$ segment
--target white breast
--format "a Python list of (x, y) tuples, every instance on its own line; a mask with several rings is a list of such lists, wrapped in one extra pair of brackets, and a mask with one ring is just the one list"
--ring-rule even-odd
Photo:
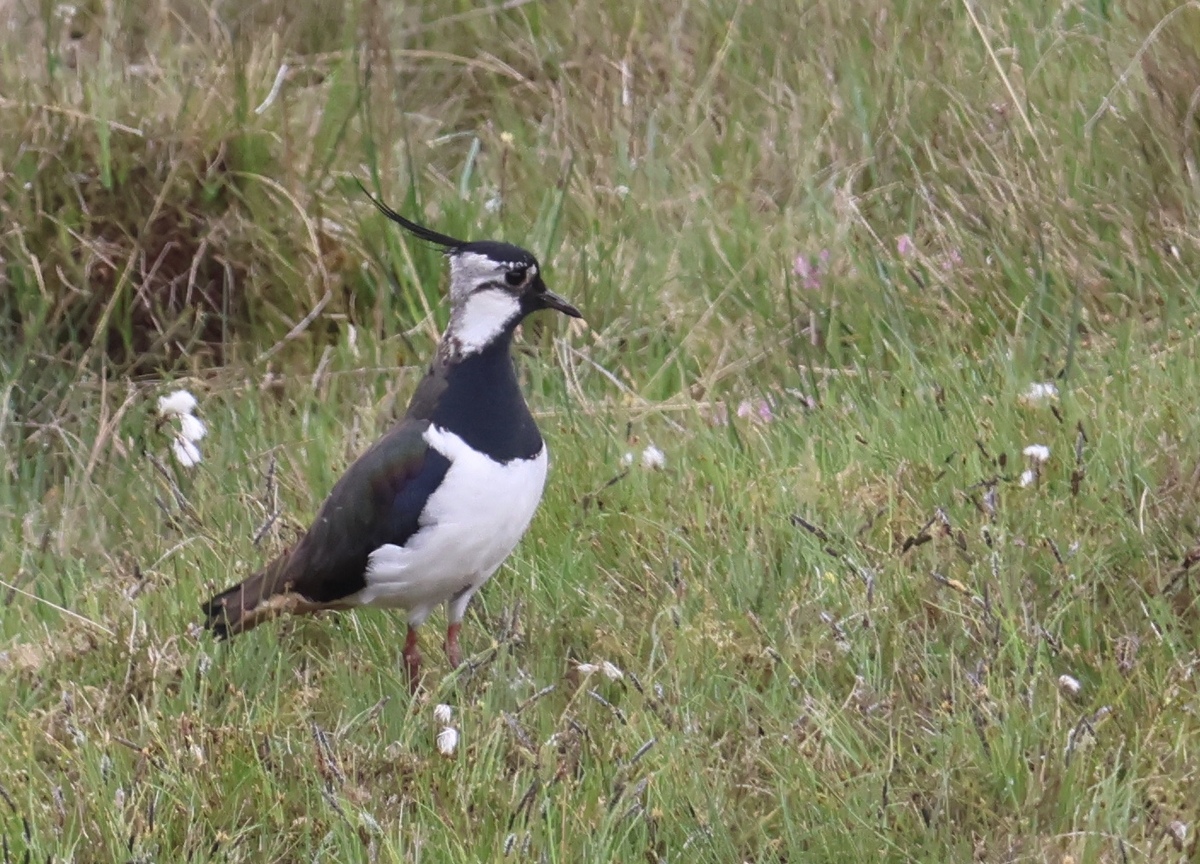
[(509, 555), (527, 529), (541, 498), (547, 473), (548, 457), (545, 445), (534, 458), (498, 463), (470, 448), (459, 436), (431, 425), (423, 438), (451, 462), (441, 485), (429, 499), (421, 516), (419, 529), (404, 546), (388, 544), (374, 551), (369, 557), (365, 588), (345, 600), (350, 604), (408, 608), (408, 622), (418, 626), (436, 605), (483, 584)]

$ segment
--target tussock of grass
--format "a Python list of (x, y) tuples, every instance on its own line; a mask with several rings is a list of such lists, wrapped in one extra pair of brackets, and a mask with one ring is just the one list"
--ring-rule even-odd
[[(247, 9), (129, 2), (6, 8), (12, 39), (0, 51), (0, 258), (0, 580), (0, 861), (227, 860), (1075, 861), (1186, 860), (1196, 855), (1196, 574), (1200, 530), (1197, 377), (1199, 11), (1193, 3), (982, 6), (920, 2), (625, 4), (594, 0), (567, 12), (542, 4), (395, 6), (261, 3)], [(506, 237), (540, 253), (554, 287), (587, 310), (588, 327), (533, 321), (521, 337), (521, 370), (555, 457), (551, 483), (532, 532), (474, 609), (464, 636), (472, 668), (452, 677), (434, 659), (421, 699), (406, 696), (395, 615), (369, 612), (278, 623), (221, 646), (194, 632), (198, 600), (288, 544), (346, 464), (399, 414), (444, 319), (438, 254), (401, 239), (361, 201), (354, 177), (449, 234)], [(194, 471), (174, 464), (154, 399), (174, 385), (193, 389), (210, 432)], [(461, 740), (452, 759), (438, 755), (432, 705), (452, 703)], [(1028, 444), (1049, 446), (1050, 458), (1022, 485)], [(1055, 382), (1059, 395), (1040, 406), (1023, 397), (1032, 382)], [(666, 454), (661, 471), (640, 465), (651, 444)]]

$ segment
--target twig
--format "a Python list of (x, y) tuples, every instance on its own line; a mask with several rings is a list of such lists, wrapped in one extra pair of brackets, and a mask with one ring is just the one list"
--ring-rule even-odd
[(107, 120), (94, 115), (55, 105), (19, 101), (0, 97), (0, 109), (23, 108), (30, 110), (36, 110), (59, 114), (76, 120), (85, 121), (89, 123), (102, 123), (113, 130), (127, 133), (140, 137), (144, 137), (144, 131), (112, 120)]
[(78, 613), (22, 589), (0, 578), (0, 585), (12, 591), (50, 607), (64, 614), (74, 618), (95, 628), (114, 638), (116, 633), (106, 627)]
[(277, 499), (277, 489), (275, 480), (277, 465), (277, 457), (272, 453), (265, 480), (264, 498), (265, 502), (264, 509), (268, 509), (268, 514), (263, 523), (252, 537), (252, 545), (258, 546), (262, 539), (275, 523), (281, 514)]
[(622, 725), (627, 725), (628, 721), (620, 708), (614, 705), (603, 697), (595, 690), (588, 690), (587, 692), (593, 699), (609, 709), (615, 715)]
[(1090, 118), (1084, 124), (1085, 135), (1090, 138), (1099, 119), (1111, 106), (1114, 96), (1126, 83), (1143, 56), (1162, 30), (1176, 17), (1183, 11), (1189, 8), (1200, 9), (1200, 0), (1190, 0), (1190, 2), (1178, 6), (1160, 20), (1151, 31), (1136, 52), (1113, 86), (1101, 101), (1100, 105)]
[(195, 510), (186, 498), (174, 479), (171, 473), (159, 458), (150, 452), (147, 452), (147, 458), (151, 463), (159, 472), (167, 482), (170, 488), (178, 506), (182, 512), (195, 516)]
[(631, 469), (627, 468), (608, 480), (598, 489), (583, 496), (580, 501), (581, 506), (586, 510), (598, 498), (600, 494), (620, 481), (629, 475)]
[(478, 17), (488, 16), (498, 12), (511, 10), (526, 5), (534, 0), (507, 0), (505, 2), (450, 15), (440, 18), (426, 24), (402, 31), (404, 36), (409, 36), (423, 33), (454, 23), (458, 23)]
[(963, 0), (963, 4), (985, 48), (992, 63), (1000, 77), (1014, 107), (1018, 113), (1028, 133), (1033, 140), (1040, 158), (1045, 161), (1046, 155), (1027, 115), (1008, 76), (1005, 72), (988, 39), (976, 14), (971, 0)]
[(533, 741), (519, 724), (514, 715), (507, 712), (502, 712), (503, 718), (506, 724), (514, 734), (522, 745), (531, 753), (536, 753), (537, 749)]
[(657, 742), (657, 737), (652, 737), (639, 748), (624, 767), (628, 768), (634, 765), (654, 747)]
[(520, 703), (516, 708), (514, 713), (519, 714), (525, 709), (550, 693), (556, 689), (556, 685), (550, 684), (540, 690)]
[[(597, 362), (571, 345), (565, 345), (566, 350), (590, 365), (625, 394), (645, 406), (653, 404), (642, 397), (621, 381), (613, 373), (606, 369)], [(668, 418), (664, 417), (664, 421), (676, 431), (681, 433), (685, 432), (684, 427)]]
[(285, 62), (280, 65), (271, 88), (267, 96), (260, 105), (253, 110), (256, 115), (260, 115), (270, 108), (277, 98), (282, 88), (284, 82), (289, 71), (289, 65)]

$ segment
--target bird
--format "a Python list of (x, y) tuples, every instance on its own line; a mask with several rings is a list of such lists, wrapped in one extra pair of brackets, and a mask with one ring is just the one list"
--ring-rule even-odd
[(468, 604), (515, 548), (529, 526), (542, 497), (548, 469), (547, 448), (519, 386), (510, 350), (515, 329), (529, 314), (546, 308), (576, 319), (584, 316), (575, 306), (546, 287), (537, 257), (521, 247), (497, 240), (462, 241), (407, 219), (362, 188), (382, 214), (417, 238), (441, 248), (449, 262), (450, 320), (402, 418), (351, 464), (333, 486), (308, 529), (295, 544), (251, 576), (204, 602), (205, 626), (219, 638), (233, 637), (279, 615), (361, 607), (406, 609), (407, 633), (402, 654), (410, 685), (416, 692), (422, 661), (417, 630), (437, 606), (444, 604), (448, 620), (443, 650), (452, 669), (463, 663), (458, 633)]

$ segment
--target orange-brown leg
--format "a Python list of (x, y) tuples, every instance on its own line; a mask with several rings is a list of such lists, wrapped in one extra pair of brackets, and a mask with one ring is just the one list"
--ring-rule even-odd
[(403, 651), (403, 655), (411, 692), (416, 693), (420, 678), (420, 670), (422, 659), (418, 644), (417, 629), (409, 624), (405, 645)]
[(456, 668), (460, 666), (462, 662), (462, 655), (458, 640), (458, 635), (461, 628), (461, 621), (456, 621), (449, 624), (444, 646), (447, 658), (452, 668)]

